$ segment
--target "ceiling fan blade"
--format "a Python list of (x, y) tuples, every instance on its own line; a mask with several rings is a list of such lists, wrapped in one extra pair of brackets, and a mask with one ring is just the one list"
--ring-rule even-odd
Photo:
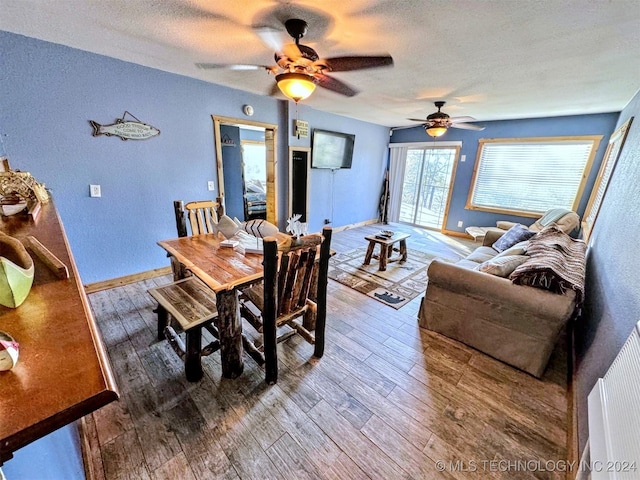
[(341, 81), (320, 73), (315, 75), (318, 85), (324, 88), (346, 96), (351, 97), (357, 95), (358, 91), (352, 87)]
[(426, 123), (426, 120), (424, 119), (408, 118), (407, 120), (413, 121), (417, 122)]
[(285, 36), (284, 32), (275, 28), (267, 26), (256, 26), (252, 28), (256, 34), (266, 46), (275, 52), (281, 52), (284, 45), (287, 37)]
[(207, 70), (210, 69), (219, 69), (242, 70), (260, 70), (264, 69), (269, 70), (272, 68), (270, 66), (262, 65), (236, 64), (227, 64), (205, 63), (195, 63), (196, 67)]
[(322, 62), (332, 71), (336, 72), (358, 70), (370, 68), (374, 68), (393, 65), (393, 60), (391, 56), (387, 55), (383, 56), (348, 56), (323, 59)]
[(480, 131), (484, 130), (486, 128), (480, 126), (464, 123), (455, 123), (451, 124), (451, 127), (455, 128), (471, 130)]
[[(411, 128), (422, 127), (425, 125), (423, 124), (421, 125), (412, 125), (404, 126), (392, 127), (391, 131), (392, 130), (396, 131), (394, 130), (406, 129)], [(411, 120), (416, 120), (414, 119), (408, 119)], [(421, 120), (417, 120), (415, 121), (419, 121)]]
[(458, 116), (456, 117), (451, 117), (450, 116), (449, 121), (453, 123), (466, 122), (472, 122), (476, 121), (476, 119), (472, 117), (468, 116)]

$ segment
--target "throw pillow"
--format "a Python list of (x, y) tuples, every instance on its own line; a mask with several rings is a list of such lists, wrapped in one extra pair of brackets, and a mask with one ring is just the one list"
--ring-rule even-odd
[(535, 235), (535, 232), (533, 232), (526, 227), (520, 224), (517, 224), (512, 227), (493, 244), (492, 246), (496, 251), (501, 252), (511, 247), (520, 242), (528, 239)]
[(497, 254), (494, 258), (497, 258), (505, 256), (522, 255), (526, 253), (529, 240), (525, 240), (520, 242)]
[(279, 233), (278, 227), (262, 219), (255, 219), (245, 222), (243, 225), (244, 230), (251, 235), (258, 238), (264, 238), (268, 236), (275, 236)]
[(524, 263), (529, 258), (525, 255), (512, 255), (508, 256), (497, 257), (491, 260), (485, 262), (476, 267), (479, 271), (501, 277), (506, 278), (520, 265)]
[(232, 238), (240, 229), (240, 222), (236, 219), (232, 219), (226, 215), (223, 215), (216, 224), (214, 228), (215, 231), (219, 231), (227, 239)]

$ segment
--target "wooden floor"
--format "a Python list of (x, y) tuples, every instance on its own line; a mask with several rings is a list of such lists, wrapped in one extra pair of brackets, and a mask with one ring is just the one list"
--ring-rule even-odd
[[(296, 336), (279, 345), (280, 375), (277, 385), (266, 386), (262, 369), (245, 355), (245, 373), (236, 380), (222, 379), (218, 353), (204, 359), (205, 378), (197, 384), (185, 382), (182, 365), (165, 341), (156, 342), (154, 305), (145, 289), (171, 280), (165, 277), (90, 294), (90, 299), (110, 357), (121, 393), (121, 399), (85, 417), (84, 431), (90, 443), (89, 461), (97, 479), (367, 479), (563, 478), (560, 472), (535, 471), (533, 461), (558, 461), (566, 458), (566, 356), (563, 348), (557, 348), (543, 380), (538, 380), (463, 345), (418, 327), (416, 317), (420, 298), (397, 310), (330, 280), (329, 287), (326, 354), (321, 360), (312, 359), (312, 347)], [(409, 231), (408, 249), (422, 249), (454, 260), (475, 246), (470, 242), (407, 226), (391, 225), (396, 230)], [(332, 247), (339, 252), (367, 245), (363, 237), (382, 229), (378, 224), (335, 233)]]

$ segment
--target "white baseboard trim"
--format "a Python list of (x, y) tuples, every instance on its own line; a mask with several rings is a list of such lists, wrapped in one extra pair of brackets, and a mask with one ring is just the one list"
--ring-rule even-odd
[(337, 232), (347, 230), (349, 229), (367, 225), (374, 224), (379, 222), (380, 221), (376, 218), (377, 219), (372, 219), (347, 225), (342, 226), (338, 227), (332, 227), (333, 232)]

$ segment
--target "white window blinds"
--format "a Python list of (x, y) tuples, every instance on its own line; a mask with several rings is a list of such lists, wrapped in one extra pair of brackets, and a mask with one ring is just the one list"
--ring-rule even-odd
[(585, 169), (590, 168), (592, 155), (596, 139), (589, 137), (588, 139), (552, 140), (548, 139), (511, 141), (507, 139), (503, 140), (480, 141), (480, 148), (470, 202), (471, 208), (521, 212), (542, 213), (551, 208), (562, 207), (575, 210), (578, 201), (577, 196), (588, 173)]

